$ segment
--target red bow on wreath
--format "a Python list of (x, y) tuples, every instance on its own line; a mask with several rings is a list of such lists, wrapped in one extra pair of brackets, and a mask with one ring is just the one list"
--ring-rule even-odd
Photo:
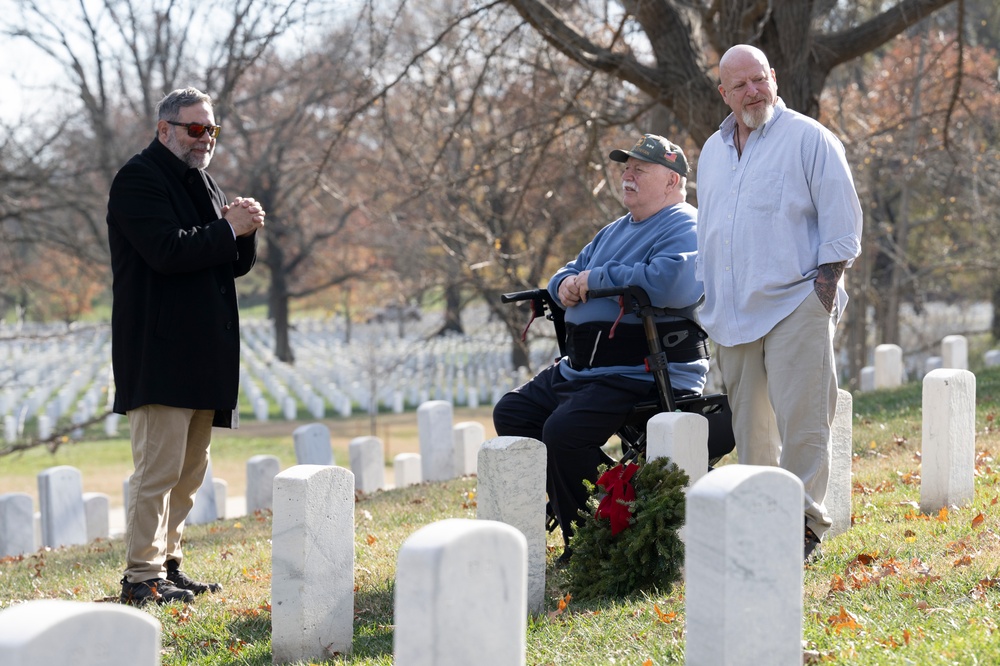
[(630, 463), (623, 466), (617, 465), (604, 472), (597, 481), (597, 485), (604, 488), (606, 492), (605, 496), (601, 499), (595, 515), (595, 519), (610, 518), (612, 535), (616, 535), (628, 526), (631, 513), (631, 508), (628, 503), (635, 500), (635, 490), (630, 481), (638, 469), (638, 465)]

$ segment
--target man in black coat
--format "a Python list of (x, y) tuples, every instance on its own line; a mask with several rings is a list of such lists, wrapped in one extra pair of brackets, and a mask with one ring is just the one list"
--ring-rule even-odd
[(135, 471), (130, 477), (126, 521), (126, 567), (120, 601), (142, 606), (147, 600), (192, 602), (195, 594), (222, 589), (218, 584), (194, 581), (180, 569), (182, 529), (207, 470), (212, 426), (236, 427), (240, 345), (235, 278), (247, 274), (256, 260), (256, 230), (263, 227), (265, 212), (254, 199), (238, 197), (228, 204), (222, 191), (205, 169), (211, 160), (219, 133), (210, 97), (191, 87), (170, 92), (157, 106), (156, 137), (148, 147), (128, 161), (117, 174), (110, 190), (107, 219), (113, 276), (112, 355), (115, 384), (114, 412), (128, 415)]

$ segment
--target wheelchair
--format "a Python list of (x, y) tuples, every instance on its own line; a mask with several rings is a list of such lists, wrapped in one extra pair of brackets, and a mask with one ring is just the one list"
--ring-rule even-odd
[[(637, 403), (627, 416), (621, 428), (615, 434), (621, 440), (622, 456), (618, 463), (623, 464), (645, 458), (646, 448), (646, 424), (655, 414), (667, 412), (699, 413), (707, 419), (709, 432), (708, 445), (709, 470), (736, 447), (732, 424), (732, 415), (727, 395), (722, 393), (675, 398), (668, 373), (668, 356), (655, 322), (655, 317), (678, 312), (652, 306), (645, 290), (637, 286), (590, 289), (587, 298), (618, 297), (621, 315), (630, 310), (641, 320), (649, 353), (645, 359), (646, 368), (653, 376), (657, 389), (657, 400)], [(530, 318), (522, 333), (523, 340), (535, 319), (544, 318), (552, 322), (559, 347), (560, 358), (566, 355), (566, 328), (563, 309), (556, 304), (545, 288), (501, 294), (501, 303), (530, 302)], [(558, 525), (550, 510), (547, 528), (551, 532)], [(689, 320), (700, 330), (696, 323)]]

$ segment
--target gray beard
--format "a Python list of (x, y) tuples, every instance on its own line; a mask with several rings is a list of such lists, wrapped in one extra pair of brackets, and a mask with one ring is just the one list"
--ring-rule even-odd
[(208, 167), (214, 151), (207, 153), (203, 158), (195, 156), (192, 151), (181, 146), (176, 135), (177, 128), (172, 126), (165, 145), (170, 151), (190, 168), (203, 170)]
[(741, 114), (743, 122), (746, 126), (752, 129), (757, 129), (771, 120), (774, 113), (774, 108), (773, 104), (767, 104), (762, 112), (756, 113), (750, 111), (744, 110)]

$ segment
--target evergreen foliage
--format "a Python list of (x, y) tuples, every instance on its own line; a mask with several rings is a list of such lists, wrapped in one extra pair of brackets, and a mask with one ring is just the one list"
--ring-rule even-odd
[(589, 511), (571, 539), (572, 557), (569, 563), (569, 589), (575, 598), (620, 597), (653, 590), (665, 595), (681, 577), (684, 554), (684, 547), (677, 533), (684, 523), (686, 498), (684, 490), (689, 480), (687, 474), (666, 457), (643, 463), (632, 479), (636, 499), (628, 504), (632, 512), (628, 528), (612, 536), (610, 520), (594, 518), (602, 491), (599, 487), (587, 483), (591, 496), (587, 503)]

